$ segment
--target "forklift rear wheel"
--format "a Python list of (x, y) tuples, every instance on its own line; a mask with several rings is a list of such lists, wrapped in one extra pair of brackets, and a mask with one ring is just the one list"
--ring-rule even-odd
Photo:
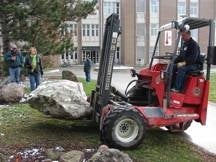
[(190, 126), (192, 122), (192, 120), (189, 121), (180, 123), (174, 125), (166, 126), (166, 127), (169, 131), (173, 133), (178, 132), (182, 132), (188, 129)]
[(127, 148), (133, 148), (140, 144), (142, 141), (144, 137), (146, 129), (146, 125), (143, 119), (141, 114), (136, 110), (131, 108), (123, 107), (119, 107), (121, 108), (116, 108), (111, 111), (105, 119), (103, 125), (102, 130), (101, 130), (103, 142), (114, 147)]

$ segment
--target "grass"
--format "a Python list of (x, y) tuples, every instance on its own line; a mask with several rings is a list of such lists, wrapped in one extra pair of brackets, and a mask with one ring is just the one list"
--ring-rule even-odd
[(84, 88), (84, 92), (85, 91), (87, 96), (91, 95), (91, 91), (95, 89), (96, 83), (97, 82), (93, 80), (90, 82), (86, 82), (85, 79), (81, 78), (79, 78), (79, 81), (82, 82)]
[(209, 100), (215, 102), (216, 102), (216, 73), (212, 74), (211, 76), (210, 91)]
[[(90, 121), (76, 120), (78, 121), (70, 121), (54, 119), (44, 115), (36, 110), (31, 108), (28, 104), (16, 104), (6, 108), (0, 109), (0, 153), (3, 149), (9, 156), (16, 147), (16, 150), (37, 146), (35, 147), (44, 147), (48, 148), (56, 146), (62, 146), (67, 150), (76, 149), (81, 150), (85, 148), (97, 148), (100, 144), (100, 142), (98, 126)], [(160, 129), (152, 129), (147, 131), (146, 137), (143, 143), (137, 148), (133, 150), (125, 150), (135, 161), (140, 162), (179, 162), (194, 162), (205, 161), (200, 153), (196, 151), (196, 147), (187, 142), (183, 139), (181, 134), (172, 134)], [(84, 88), (88, 96), (95, 86), (95, 82), (87, 83), (82, 79), (80, 79), (84, 84)]]
[[(76, 149), (81, 150), (85, 148), (94, 148), (99, 146), (100, 144), (98, 127), (90, 121), (69, 121), (54, 119), (49, 117), (42, 114), (36, 110), (32, 109), (28, 104), (18, 104), (8, 108), (0, 109), (0, 133), (4, 133), (5, 135), (0, 137), (0, 149), (6, 150), (9, 148), (15, 148), (18, 150), (22, 148), (37, 146), (37, 147), (44, 146), (48, 148), (56, 146), (61, 146), (68, 149)], [(179, 162), (183, 161), (185, 162), (202, 161), (202, 157), (197, 153), (193, 151), (193, 147), (182, 139), (179, 135), (171, 134), (159, 129), (153, 129), (148, 131), (147, 135), (143, 144), (136, 149), (129, 151), (125, 151), (136, 161), (144, 161), (148, 162), (154, 161)]]

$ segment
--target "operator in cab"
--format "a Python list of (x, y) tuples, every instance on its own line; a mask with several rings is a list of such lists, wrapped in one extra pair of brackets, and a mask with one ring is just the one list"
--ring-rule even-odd
[(199, 69), (200, 63), (200, 57), (201, 59), (200, 52), (200, 48), (197, 42), (191, 37), (190, 26), (186, 24), (185, 26), (180, 29), (180, 32), (183, 43), (181, 47), (179, 56), (175, 59), (175, 62), (173, 70), (173, 74), (176, 75), (174, 83), (172, 88), (171, 91), (176, 92), (180, 92), (183, 90), (185, 81), (186, 80), (186, 76), (189, 72), (194, 71)]

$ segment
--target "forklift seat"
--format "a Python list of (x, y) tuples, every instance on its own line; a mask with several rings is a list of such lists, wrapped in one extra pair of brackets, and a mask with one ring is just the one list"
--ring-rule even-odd
[(193, 76), (198, 76), (203, 74), (205, 73), (201, 70), (194, 70), (196, 71), (192, 71), (187, 74)]

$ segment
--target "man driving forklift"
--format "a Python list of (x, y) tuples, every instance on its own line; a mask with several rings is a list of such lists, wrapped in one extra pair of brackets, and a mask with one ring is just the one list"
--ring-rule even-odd
[(192, 71), (199, 70), (200, 70), (200, 57), (201, 59), (200, 52), (200, 48), (198, 44), (191, 36), (190, 26), (186, 24), (185, 26), (180, 29), (180, 32), (183, 43), (180, 49), (180, 53), (178, 57), (175, 60), (175, 62), (173, 70), (174, 77), (172, 78), (174, 79), (173, 86), (171, 90), (171, 91), (176, 92), (180, 92), (182, 91), (184, 87), (184, 83), (186, 79), (186, 75)]

